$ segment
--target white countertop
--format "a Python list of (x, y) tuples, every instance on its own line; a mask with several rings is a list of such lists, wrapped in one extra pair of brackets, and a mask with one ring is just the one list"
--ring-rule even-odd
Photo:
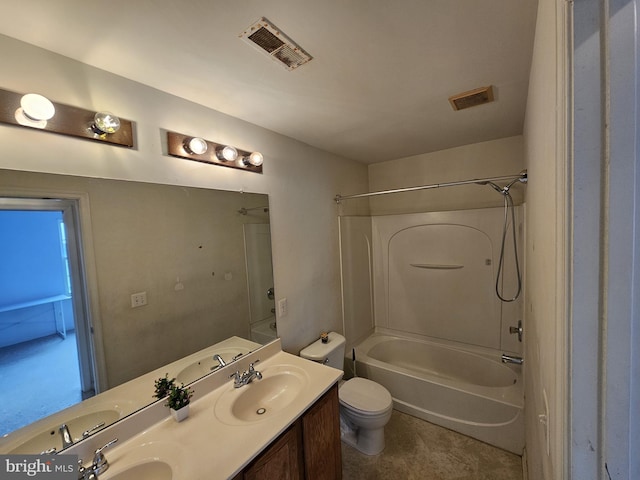
[[(158, 403), (136, 414), (91, 438), (91, 442), (82, 442), (65, 453), (76, 453), (88, 463), (92, 450), (118, 436), (119, 442), (103, 451), (111, 467), (99, 478), (106, 480), (133, 466), (154, 460), (164, 461), (172, 467), (174, 479), (223, 479), (232, 478), (297, 419), (342, 377), (342, 371), (303, 359), (282, 351), (277, 341), (194, 383), (192, 387), (196, 392), (190, 406), (190, 416), (179, 424), (169, 416), (169, 410)], [(256, 358), (261, 360), (256, 365), (256, 370), (263, 372), (263, 381), (268, 378), (271, 372), (288, 368), (304, 372), (309, 381), (288, 406), (259, 421), (245, 422), (240, 421), (228, 422), (223, 416), (216, 414), (216, 404), (223, 395), (237, 395), (243, 389), (251, 388), (251, 384), (235, 389), (229, 375), (238, 370), (245, 370)], [(154, 423), (149, 424), (149, 419), (155, 416)]]

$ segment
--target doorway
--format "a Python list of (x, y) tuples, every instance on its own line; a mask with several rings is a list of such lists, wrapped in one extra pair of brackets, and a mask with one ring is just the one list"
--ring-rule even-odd
[[(77, 201), (64, 199), (0, 198), (0, 307), (0, 376), (7, 387), (0, 395), (0, 436), (95, 395), (95, 367), (86, 297)], [(19, 402), (4, 397), (14, 394), (19, 391)]]

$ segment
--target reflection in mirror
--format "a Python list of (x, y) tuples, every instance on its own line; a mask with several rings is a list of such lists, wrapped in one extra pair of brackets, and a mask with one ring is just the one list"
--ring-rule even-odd
[(251, 334), (251, 339), (264, 345), (276, 338), (276, 331), (273, 278), (271, 255), (270, 224), (243, 224), (246, 256), (249, 298)]
[[(6, 305), (0, 305), (0, 328), (4, 334), (7, 329), (47, 325), (42, 336), (71, 346), (71, 357), (83, 348), (92, 353), (92, 367), (100, 380), (95, 389), (104, 392), (82, 403), (100, 403), (109, 390), (230, 338), (254, 340), (253, 345), (267, 342), (276, 337), (274, 308), (268, 197), (264, 195), (186, 187), (4, 170), (0, 170), (0, 197), (73, 198), (78, 201), (79, 233), (84, 269), (80, 278), (87, 292), (88, 303), (86, 309), (93, 334), (89, 345), (83, 345), (73, 322), (78, 312), (72, 312), (65, 339), (47, 329), (56, 327), (56, 306), (40, 307), (37, 316), (29, 312), (30, 306), (17, 317), (10, 310), (2, 311), (12, 300), (3, 298)], [(35, 397), (40, 403), (34, 406), (23, 405), (28, 423), (63, 408), (50, 409), (56, 403), (45, 396), (50, 391), (62, 392), (73, 383), (65, 380), (63, 362), (44, 361), (33, 357), (17, 368), (19, 374), (11, 383), (22, 399)], [(152, 380), (140, 398), (128, 393), (103, 405), (108, 425), (113, 412), (120, 418), (152, 402)], [(35, 338), (0, 347), (0, 376), (5, 377), (5, 367), (19, 359), (19, 347), (35, 344), (43, 339)], [(0, 425), (5, 425), (5, 418), (17, 418), (20, 406), (9, 400), (10, 389), (5, 389), (0, 404)], [(100, 424), (92, 415), (77, 421), (71, 433), (77, 437)], [(52, 379), (54, 388), (25, 392), (41, 383), (30, 380), (43, 376)], [(210, 368), (208, 359), (198, 366), (199, 358), (184, 375), (199, 375), (202, 369)], [(13, 433), (5, 427), (0, 440), (0, 453)], [(44, 278), (49, 278), (39, 267), (29, 266)], [(63, 437), (60, 432), (51, 430), (46, 434)], [(144, 294), (141, 306), (133, 306), (140, 300), (137, 294)], [(32, 350), (42, 354), (45, 349), (38, 347)], [(6, 274), (0, 282), (11, 282)]]
[[(140, 376), (64, 410), (58, 412), (13, 433), (0, 440), (0, 452), (12, 454), (58, 452), (154, 401), (154, 382), (159, 378), (167, 376), (185, 384), (189, 384), (217, 370), (217, 366), (210, 362), (214, 356), (221, 358), (227, 365), (246, 354), (259, 349), (261, 345), (238, 337), (232, 337), (207, 348)], [(201, 368), (211, 364), (214, 370)], [(69, 443), (64, 440), (68, 435)]]

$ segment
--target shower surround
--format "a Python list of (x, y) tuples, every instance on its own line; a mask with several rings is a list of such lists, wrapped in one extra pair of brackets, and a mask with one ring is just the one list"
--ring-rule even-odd
[[(351, 360), (355, 349), (357, 375), (370, 377), (391, 391), (396, 408), (519, 454), (524, 444), (521, 366), (506, 366), (500, 363), (501, 354), (521, 355), (522, 345), (509, 330), (522, 318), (522, 298), (512, 302), (501, 302), (495, 293), (504, 221), (504, 208), (481, 209), (370, 217), (340, 217), (345, 333), (348, 340), (348, 356)], [(498, 286), (504, 297), (511, 298), (517, 289), (513, 247), (510, 233), (505, 244), (504, 267)], [(518, 250), (521, 251), (523, 206), (515, 207)], [(509, 370), (509, 383), (487, 384), (483, 379)], [(372, 351), (372, 345), (387, 344), (381, 357), (382, 346)], [(462, 406), (458, 409), (442, 408), (454, 404)], [(472, 373), (480, 364), (486, 367)]]

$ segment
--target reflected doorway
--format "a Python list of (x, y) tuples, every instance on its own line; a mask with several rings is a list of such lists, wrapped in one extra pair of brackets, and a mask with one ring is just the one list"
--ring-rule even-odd
[(0, 436), (74, 404), (95, 394), (94, 362), (91, 345), (89, 322), (84, 308), (85, 300), (77, 206), (74, 200), (48, 199), (0, 198), (0, 307), (0, 376), (5, 387), (0, 395)]

